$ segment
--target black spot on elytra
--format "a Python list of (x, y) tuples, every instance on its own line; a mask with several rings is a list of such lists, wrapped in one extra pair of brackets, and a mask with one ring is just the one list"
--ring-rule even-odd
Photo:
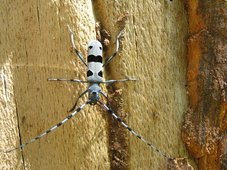
[(89, 70), (87, 72), (87, 77), (94, 75), (93, 74), (93, 72)]
[(101, 71), (99, 71), (98, 74), (100, 77), (103, 77), (103, 72)]
[(97, 62), (102, 63), (102, 56), (98, 55), (99, 56), (89, 55), (87, 61), (90, 62)]

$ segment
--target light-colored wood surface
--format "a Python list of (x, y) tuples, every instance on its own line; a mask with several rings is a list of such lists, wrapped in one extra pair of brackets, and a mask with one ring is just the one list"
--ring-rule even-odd
[[(187, 27), (186, 16), (182, 2), (178, 1), (172, 2), (166, 0), (158, 1), (116, 1), (98, 0), (93, 2), (86, 0), (72, 1), (66, 0), (62, 1), (42, 0), (34, 2), (26, 0), (21, 1), (17, 0), (10, 2), (5, 0), (1, 2), (0, 31), (1, 96), (1, 114), (0, 131), (1, 135), (0, 148), (4, 150), (18, 145), (20, 137), (23, 143), (44, 131), (67, 116), (77, 97), (82, 91), (86, 89), (86, 85), (57, 82), (48, 82), (46, 78), (55, 77), (86, 79), (86, 69), (76, 56), (70, 52), (71, 45), (66, 25), (70, 24), (75, 34), (76, 47), (85, 55), (87, 42), (91, 39), (95, 39), (95, 18), (100, 21), (102, 26), (111, 34), (111, 42), (113, 42), (119, 30), (124, 26), (116, 22), (121, 14), (128, 12), (129, 16), (125, 26), (125, 37), (122, 41), (120, 55), (115, 58), (105, 72), (107, 79), (120, 79), (126, 76), (139, 78), (140, 81), (114, 85), (114, 89), (122, 89), (122, 93), (119, 97), (121, 110), (125, 113), (126, 122), (136, 131), (162, 150), (175, 157), (186, 157), (187, 153), (181, 140), (181, 127), (184, 113), (187, 108), (186, 85), (186, 51), (185, 40), (187, 33)], [(0, 153), (0, 165), (5, 168), (20, 169), (24, 166), (29, 169), (110, 169), (112, 160), (108, 150), (108, 136), (109, 132), (107, 114), (97, 106), (88, 106), (65, 125), (53, 133), (26, 147), (23, 152), (18, 151), (6, 154)], [(128, 146), (126, 164), (128, 169), (165, 169), (166, 161), (146, 145), (133, 136), (126, 132), (129, 139), (125, 141)], [(110, 43), (108, 54), (113, 50), (114, 44)], [(82, 98), (81, 103), (87, 99)]]

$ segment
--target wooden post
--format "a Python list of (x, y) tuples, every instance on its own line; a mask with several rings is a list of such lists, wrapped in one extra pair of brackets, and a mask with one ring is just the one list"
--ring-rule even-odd
[[(109, 64), (105, 71), (107, 79), (119, 79), (127, 76), (139, 78), (137, 82), (118, 83), (108, 87), (106, 91), (110, 99), (110, 104), (117, 115), (121, 116), (133, 129), (161, 150), (174, 157), (187, 157), (187, 152), (181, 139), (181, 127), (188, 104), (185, 85), (186, 81), (186, 42), (187, 28), (186, 15), (183, 4), (181, 1), (124, 1), (116, 1), (100, 0), (92, 1), (84, 0), (64, 1), (42, 0), (34, 2), (26, 0), (15, 0), (14, 2), (3, 1), (0, 7), (0, 31), (1, 97), (0, 131), (1, 135), (0, 148), (6, 150), (19, 145), (21, 139), (23, 143), (44, 131), (67, 116), (77, 97), (86, 89), (86, 85), (57, 82), (47, 82), (48, 77), (58, 77), (86, 79), (86, 69), (78, 58), (69, 51), (71, 46), (68, 31), (66, 25), (70, 25), (75, 34), (76, 47), (86, 56), (86, 44), (91, 39), (95, 39), (95, 19), (100, 22), (101, 26), (108, 31), (111, 36), (110, 43), (105, 55), (111, 54), (114, 48), (115, 37), (120, 30), (125, 28), (125, 37), (122, 41), (120, 54)], [(25, 167), (29, 169), (161, 169), (167, 168), (167, 161), (153, 150), (128, 132), (114, 120), (108, 119), (108, 114), (97, 106), (88, 106), (72, 120), (62, 127), (38, 141), (24, 148), (23, 152), (17, 151), (8, 154), (0, 153), (0, 165), (5, 168), (21, 169)], [(82, 98), (81, 104), (87, 99)]]

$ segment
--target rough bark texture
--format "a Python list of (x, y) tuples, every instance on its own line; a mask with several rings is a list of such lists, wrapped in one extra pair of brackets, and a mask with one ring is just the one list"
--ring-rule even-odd
[(226, 22), (227, 10), (226, 12), (227, 4), (225, 0), (215, 0), (211, 1), (203, 0), (189, 0), (187, 3), (189, 27), (190, 36), (188, 40), (188, 66), (187, 77), (190, 108), (187, 112), (183, 129), (183, 139), (189, 151), (197, 160), (199, 169), (204, 170), (222, 170), (227, 169), (227, 119), (226, 85), (227, 77), (227, 54), (226, 35), (227, 29)]
[[(53, 125), (67, 116), (77, 97), (87, 87), (84, 85), (55, 82), (48, 82), (47, 77), (58, 77), (86, 79), (86, 69), (80, 61), (70, 51), (71, 46), (66, 25), (71, 25), (75, 34), (76, 47), (85, 55), (87, 42), (95, 37), (95, 17), (101, 24), (102, 28), (108, 31), (111, 36), (110, 43), (105, 53), (107, 55), (111, 54), (114, 48), (115, 37), (120, 30), (125, 27), (125, 37), (122, 42), (120, 55), (115, 58), (106, 70), (106, 79), (119, 79), (127, 76), (139, 78), (139, 81), (117, 84), (108, 88), (110, 103), (118, 115), (122, 116), (129, 125), (153, 144), (173, 157), (187, 157), (187, 152), (181, 140), (181, 127), (184, 113), (187, 109), (187, 99), (185, 87), (186, 81), (186, 57), (185, 38), (187, 34), (187, 23), (183, 3), (179, 1), (159, 0), (131, 1), (87, 0), (40, 0), (34, 1), (24, 0), (4, 1), (0, 5), (0, 30), (1, 98), (0, 132), (1, 137), (0, 146), (1, 150), (6, 150), (25, 142)], [(89, 106), (80, 113), (72, 120), (55, 132), (28, 146), (22, 151), (17, 151), (6, 154), (1, 152), (0, 157), (0, 168), (25, 169), (159, 169), (167, 169), (167, 161), (160, 155), (123, 129), (118, 123), (111, 119), (107, 119), (107, 114), (97, 107)], [(84, 97), (81, 102), (85, 101)]]

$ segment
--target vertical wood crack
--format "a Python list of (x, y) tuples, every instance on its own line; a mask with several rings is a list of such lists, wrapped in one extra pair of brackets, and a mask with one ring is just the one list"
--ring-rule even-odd
[[(128, 134), (126, 129), (118, 122), (112, 117), (111, 118), (109, 114), (108, 120), (109, 128), (109, 143), (108, 145), (109, 149), (110, 167), (114, 170), (114, 169), (123, 170), (129, 169), (129, 167), (128, 160), (129, 162), (128, 146), (129, 142), (128, 141)], [(111, 22), (113, 22), (118, 18), (111, 18), (112, 14), (110, 13), (115, 9), (110, 9), (111, 7), (106, 4), (102, 1), (98, 0), (94, 1), (90, 1), (92, 2), (94, 17), (98, 23), (99, 21), (101, 26), (102, 27), (108, 29), (108, 31), (112, 30), (111, 32), (115, 32), (114, 30), (118, 30), (118, 26), (117, 28), (109, 26)], [(108, 102), (109, 107), (111, 107), (116, 114), (120, 117), (126, 122), (127, 116), (128, 115), (124, 113), (122, 97), (120, 93), (113, 84), (109, 86), (107, 86)], [(112, 63), (106, 67), (105, 73), (109, 73), (107, 77), (111, 77), (112, 80), (114, 77), (113, 73), (111, 71), (111, 65)], [(115, 47), (109, 47), (111, 49), (104, 52), (104, 56), (109, 53), (110, 50), (111, 50), (110, 54)], [(116, 37), (116, 35), (111, 35), (111, 41), (115, 41)], [(113, 60), (117, 60), (117, 56), (116, 58)], [(114, 3), (112, 8), (114, 8)], [(102, 38), (103, 39), (106, 37)]]
[[(20, 144), (18, 145), (22, 145), (23, 143), (22, 144), (22, 139), (20, 125), (19, 114), (18, 109), (18, 105), (16, 99), (14, 98), (16, 112), (17, 122), (18, 122), (17, 125), (18, 130), (19, 142)], [(26, 166), (25, 168), (25, 162), (23, 150), (21, 150), (21, 155), (22, 159), (23, 169), (25, 170)], [(15, 89), (13, 84), (13, 89), (15, 95)]]

